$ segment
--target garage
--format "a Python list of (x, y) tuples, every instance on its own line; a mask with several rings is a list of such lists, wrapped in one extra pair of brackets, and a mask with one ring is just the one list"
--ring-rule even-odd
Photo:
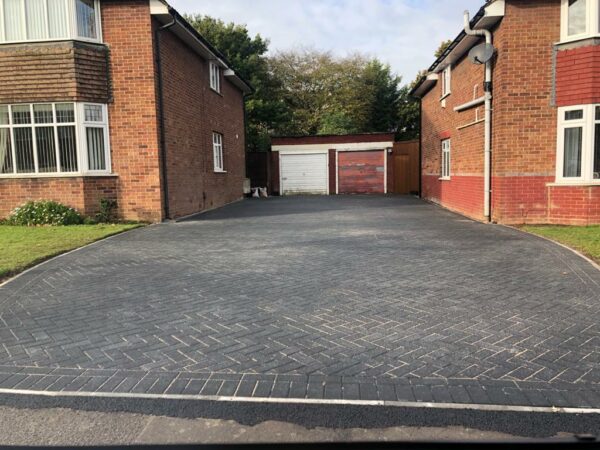
[(337, 153), (338, 179), (337, 193), (342, 194), (381, 194), (386, 193), (386, 178), (385, 174), (386, 166), (386, 151), (342, 151)]
[(298, 153), (296, 154), (284, 154), (280, 156), (281, 170), (281, 195), (299, 195), (303, 194), (320, 195), (328, 195), (328, 157), (327, 153)]
[(393, 172), (394, 133), (374, 133), (368, 134), (320, 136), (273, 137), (270, 161), (270, 191), (276, 195), (303, 195), (307, 194), (324, 195), (347, 194), (385, 194), (392, 191), (388, 188), (392, 184), (389, 174)]

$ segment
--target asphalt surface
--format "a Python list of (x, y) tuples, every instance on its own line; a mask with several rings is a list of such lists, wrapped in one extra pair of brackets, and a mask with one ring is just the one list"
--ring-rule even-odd
[(477, 223), (409, 197), (341, 196), (284, 198), (244, 201), (181, 223), (159, 225), (121, 235), (48, 262), (0, 288), (0, 389), (90, 393), (150, 394), (399, 401), (534, 406), (600, 407), (600, 327), (598, 323), (600, 272), (588, 262), (562, 247), (511, 229)]

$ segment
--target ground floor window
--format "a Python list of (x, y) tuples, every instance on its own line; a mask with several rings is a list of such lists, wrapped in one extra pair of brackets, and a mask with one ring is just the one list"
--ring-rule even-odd
[(442, 141), (442, 146), (441, 179), (450, 179), (451, 153), (451, 139), (447, 139)]
[(557, 181), (561, 182), (570, 181), (590, 182), (595, 181), (600, 182), (600, 105), (582, 105), (559, 108), (558, 128), (557, 175)]
[(106, 173), (110, 172), (110, 155), (108, 143), (108, 122), (106, 105), (70, 103), (41, 103), (34, 104), (0, 105), (0, 176), (11, 176), (45, 174), (67, 174)]
[(214, 164), (214, 172), (224, 172), (223, 144), (223, 135), (219, 133), (213, 133), (213, 142)]

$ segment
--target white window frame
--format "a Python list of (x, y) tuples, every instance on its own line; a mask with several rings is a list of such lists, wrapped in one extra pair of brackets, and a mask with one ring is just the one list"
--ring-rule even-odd
[(574, 35), (569, 35), (569, 0), (561, 0), (561, 42), (568, 42), (600, 36), (600, 0), (586, 0), (586, 28), (585, 32)]
[[(589, 184), (600, 185), (600, 179), (594, 179), (594, 156), (595, 134), (595, 126), (600, 120), (596, 120), (595, 114), (596, 108), (599, 104), (593, 104), (589, 105), (580, 105), (558, 108), (557, 154), (556, 159), (556, 184), (572, 185), (585, 184)], [(581, 177), (564, 177), (564, 170), (565, 130), (571, 128), (582, 128)], [(566, 112), (577, 111), (583, 110), (583, 116), (581, 119), (565, 120)]]
[(449, 138), (441, 141), (441, 175), (440, 180), (451, 180), (451, 139)]
[(210, 85), (211, 89), (218, 93), (221, 93), (221, 69), (217, 63), (210, 61), (209, 65), (210, 81)]
[(213, 132), (212, 142), (213, 144), (213, 155), (214, 173), (227, 173), (224, 169), (224, 155), (223, 144), (224, 138), (223, 134), (217, 132)]
[[(100, 0), (94, 0), (97, 38), (80, 37), (77, 27), (76, 0), (67, 0), (67, 6), (66, 11), (68, 15), (66, 19), (67, 25), (67, 36), (56, 38), (30, 39), (6, 41), (4, 18), (4, 0), (0, 0), (0, 45), (21, 43), (44, 42), (52, 42), (70, 40), (99, 43), (103, 42), (101, 19), (101, 9)], [(46, 21), (45, 25), (46, 31), (49, 34), (48, 0), (45, 0), (44, 6), (46, 13)], [(21, 8), (24, 12), (24, 5), (26, 0), (21, 0)], [(26, 28), (25, 22), (23, 23), (24, 30)]]
[(441, 80), (442, 92), (441, 98), (442, 100), (451, 95), (452, 72), (452, 68), (449, 64), (442, 72)]
[[(35, 102), (37, 103), (0, 105), (1, 106), (8, 106), (9, 118), (9, 125), (0, 125), (0, 127), (10, 129), (12, 165), (12, 173), (0, 174), (0, 178), (34, 178), (92, 176), (111, 175), (111, 151), (108, 118), (108, 108), (105, 104), (66, 102)], [(78, 171), (65, 172), (61, 171), (53, 172), (39, 172), (37, 143), (35, 129), (42, 127), (53, 127), (57, 166), (61, 169), (60, 152), (58, 141), (58, 129), (62, 126), (74, 126)], [(33, 128), (32, 141), (35, 172), (18, 172), (14, 134), (14, 128)], [(88, 170), (88, 154), (86, 132), (87, 127), (103, 128), (105, 151), (105, 170), (98, 171)], [(34, 105), (49, 105), (52, 105), (53, 123), (36, 124), (33, 113)], [(62, 104), (74, 104), (74, 110), (75, 122), (63, 123), (57, 123), (56, 106)], [(27, 105), (30, 109), (31, 123), (27, 124), (13, 124), (12, 107)], [(84, 109), (85, 105), (102, 106), (103, 122), (85, 122)]]

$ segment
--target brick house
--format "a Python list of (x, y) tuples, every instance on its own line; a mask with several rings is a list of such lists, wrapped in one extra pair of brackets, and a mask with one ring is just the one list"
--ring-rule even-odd
[(174, 10), (163, 0), (0, 0), (0, 217), (6, 216), (12, 209), (28, 200), (51, 199), (67, 204), (86, 214), (95, 214), (102, 198), (117, 199), (120, 216), (124, 219), (154, 221), (180, 217), (226, 204), (242, 197), (245, 166), (244, 94), (250, 92), (250, 86), (236, 74), (222, 54), (207, 42)]
[[(473, 31), (460, 33), (447, 50), (435, 62), (413, 90), (413, 94), (421, 99), (422, 135), (422, 192), (424, 198), (479, 220), (489, 220), (510, 224), (534, 223), (585, 224), (600, 223), (600, 0), (489, 0), (469, 23)], [(488, 42), (493, 42), (496, 55), (487, 63), (491, 83), (485, 84), (486, 65), (476, 64), (468, 56), (469, 50), (485, 41), (483, 30), (489, 30)], [(485, 155), (486, 97), (490, 107), (488, 164)]]

